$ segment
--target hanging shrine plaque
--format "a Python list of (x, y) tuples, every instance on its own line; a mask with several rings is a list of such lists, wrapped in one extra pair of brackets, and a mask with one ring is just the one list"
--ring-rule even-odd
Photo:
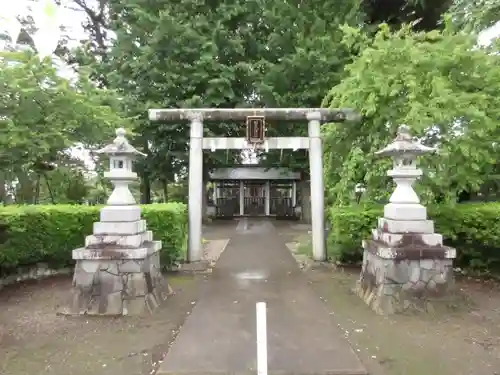
[(265, 139), (265, 120), (264, 116), (248, 116), (246, 120), (246, 134), (247, 142), (257, 144), (263, 143)]

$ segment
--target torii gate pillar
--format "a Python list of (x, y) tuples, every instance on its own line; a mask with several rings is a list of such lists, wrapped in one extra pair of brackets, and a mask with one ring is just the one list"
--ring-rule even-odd
[(360, 116), (351, 109), (297, 108), (271, 108), (213, 109), (204, 108), (200, 109), (149, 109), (149, 119), (153, 121), (167, 121), (171, 122), (190, 121), (189, 188), (189, 199), (188, 204), (189, 226), (188, 262), (194, 262), (201, 261), (203, 253), (202, 246), (202, 206), (203, 184), (203, 149), (244, 149), (248, 147), (245, 138), (227, 138), (223, 137), (203, 138), (203, 121), (243, 121), (249, 116), (263, 116), (269, 120), (292, 121), (308, 121), (308, 137), (287, 137), (269, 138), (258, 148), (265, 149), (309, 149), (311, 194), (312, 234), (313, 259), (317, 261), (324, 261), (327, 257), (325, 244), (324, 211), (324, 187), (322, 149), (322, 143), (320, 135), (320, 126), (322, 121), (334, 122), (353, 121), (359, 120)]
[(312, 240), (312, 251), (313, 259), (317, 261), (325, 261), (327, 257), (325, 242), (324, 201), (324, 184), (323, 167), (322, 144), (320, 130), (320, 126), (322, 117), (320, 112), (309, 112), (306, 116), (308, 123), (310, 176), (311, 206)]
[(203, 128), (202, 115), (193, 111), (188, 117), (190, 122), (190, 141), (189, 164), (189, 186), (188, 190), (189, 194), (188, 201), (188, 252), (187, 257), (189, 262), (196, 262), (202, 259), (203, 252), (202, 245), (203, 189)]

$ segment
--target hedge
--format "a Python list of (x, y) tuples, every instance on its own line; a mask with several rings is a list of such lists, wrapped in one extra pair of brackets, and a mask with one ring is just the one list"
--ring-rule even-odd
[[(8, 274), (20, 266), (28, 266), (43, 262), (54, 268), (64, 267), (72, 264), (71, 251), (76, 248), (84, 246), (85, 236), (92, 234), (93, 223), (99, 220), (99, 211), (101, 207), (76, 205), (38, 205), (36, 206), (10, 206), (0, 207), (0, 274)], [(142, 205), (142, 217), (147, 221), (148, 229), (153, 231), (154, 239), (162, 241), (163, 247), (161, 254), (162, 264), (166, 267), (184, 255), (187, 245), (187, 214), (186, 205), (179, 203)]]
[[(500, 273), (500, 203), (466, 203), (447, 206), (428, 207), (428, 218), (434, 220), (436, 232), (443, 235), (445, 244), (457, 248), (458, 257), (455, 263), (457, 267), (473, 269), (479, 271), (494, 273)], [(360, 261), (362, 257), (361, 241), (371, 236), (371, 229), (377, 225), (377, 219), (382, 216), (384, 206), (364, 206), (332, 207), (328, 215), (332, 227), (328, 237), (328, 251), (330, 257), (344, 263), (355, 263)]]

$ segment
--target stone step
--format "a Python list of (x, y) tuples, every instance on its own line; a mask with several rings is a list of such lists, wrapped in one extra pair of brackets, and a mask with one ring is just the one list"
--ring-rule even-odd
[(77, 248), (72, 251), (72, 259), (76, 260), (97, 259), (143, 259), (152, 253), (161, 249), (161, 241), (154, 241), (147, 243), (150, 246), (146, 246), (134, 248), (122, 248), (109, 246), (101, 249), (95, 248)]
[(141, 220), (141, 210), (139, 206), (135, 205), (124, 205), (122, 206), (107, 206), (101, 209), (100, 216), (100, 222), (132, 222)]
[(422, 234), (416, 233), (409, 233), (403, 234), (383, 232), (381, 229), (377, 228), (378, 229), (372, 229), (372, 236), (375, 241), (379, 241), (385, 244), (389, 247), (408, 246), (422, 246), (433, 247), (442, 246), (443, 242), (443, 237), (441, 234), (431, 233)]
[(136, 220), (138, 221), (122, 222), (95, 222), (93, 225), (93, 235), (133, 235), (145, 232), (147, 228), (146, 221), (144, 220)]
[(86, 237), (85, 242), (85, 247), (113, 246), (119, 247), (136, 248), (141, 247), (144, 242), (150, 242), (153, 240), (153, 236), (152, 231), (147, 231), (142, 233), (131, 235), (91, 235)]
[(394, 220), (386, 218), (378, 218), (378, 227), (385, 232), (394, 233), (434, 233), (434, 222), (431, 220)]
[(388, 219), (409, 221), (410, 220), (415, 220), (419, 221), (427, 219), (427, 212), (426, 207), (419, 204), (408, 204), (394, 203), (390, 203), (384, 206), (384, 217)]

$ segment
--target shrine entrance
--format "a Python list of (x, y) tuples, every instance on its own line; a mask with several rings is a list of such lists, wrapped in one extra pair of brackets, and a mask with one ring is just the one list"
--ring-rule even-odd
[[(302, 108), (243, 108), (239, 109), (215, 108), (175, 109), (149, 109), (149, 120), (178, 123), (184, 121), (190, 121), (189, 168), (189, 200), (188, 205), (189, 227), (188, 261), (193, 262), (201, 261), (203, 254), (202, 237), (203, 195), (204, 191), (203, 170), (203, 150), (233, 149), (244, 150), (252, 149), (265, 150), (274, 149), (309, 150), (312, 231), (312, 247), (313, 259), (323, 262), (326, 258), (324, 223), (324, 193), (322, 147), (320, 128), (321, 122), (335, 122), (358, 121), (361, 117), (351, 109)], [(300, 122), (308, 121), (308, 137), (287, 137), (265, 138), (265, 123), (265, 119), (280, 121)], [(247, 137), (204, 137), (203, 121), (233, 121), (246, 121)], [(264, 199), (266, 210), (289, 212), (292, 197), (286, 197), (285, 189), (277, 187), (272, 199), (270, 192), (270, 184), (267, 195)], [(255, 212), (262, 212), (261, 188), (254, 186), (255, 190), (247, 195), (243, 194), (243, 202), (240, 201), (240, 212), (245, 209), (245, 197), (248, 197), (248, 210)]]
[(295, 215), (295, 208), (297, 205), (297, 193), (296, 184), (286, 181), (272, 181), (270, 184), (270, 214), (283, 219), (293, 218)]
[(223, 180), (218, 182), (215, 189), (216, 193), (215, 203), (216, 211), (216, 217), (220, 218), (224, 218), (231, 219), (240, 213), (240, 185), (238, 181), (231, 181)]
[(247, 165), (243, 164), (232, 167), (216, 168), (208, 173), (209, 184), (212, 188), (208, 192), (206, 214), (216, 218), (228, 218), (244, 216), (261, 216), (290, 219), (299, 219), (302, 215), (301, 195), (297, 186), (303, 179), (303, 173), (286, 168), (267, 168), (256, 165)]
[(267, 200), (266, 191), (266, 183), (259, 181), (243, 181), (243, 195), (244, 199), (243, 210), (243, 216), (266, 216), (266, 204)]

